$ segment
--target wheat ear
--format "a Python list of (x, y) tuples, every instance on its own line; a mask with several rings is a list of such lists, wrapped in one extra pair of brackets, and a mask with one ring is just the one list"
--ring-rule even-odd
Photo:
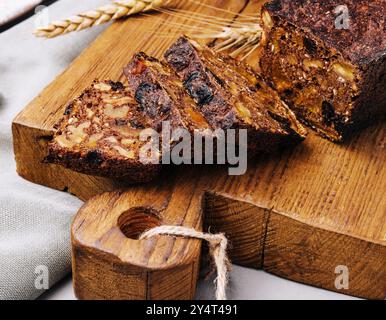
[[(205, 39), (214, 42), (212, 48), (218, 52), (225, 52), (235, 58), (245, 59), (259, 47), (263, 32), (261, 25), (260, 17), (245, 15), (241, 16), (236, 20), (232, 19), (238, 13), (231, 13), (234, 15), (230, 18), (222, 18), (211, 15), (211, 16), (201, 13), (191, 12), (180, 9), (175, 9), (159, 8), (156, 10), (173, 17), (186, 20), (183, 22), (173, 22), (168, 20), (168, 26), (171, 26), (195, 39)], [(158, 31), (157, 34), (160, 37), (164, 37), (169, 38), (174, 37), (174, 34), (166, 31), (162, 32)], [(215, 7), (213, 9), (218, 10)]]
[(88, 28), (106, 23), (110, 21), (135, 14), (149, 11), (166, 5), (172, 0), (122, 0), (118, 1), (114, 1), (110, 4), (73, 16), (64, 20), (52, 22), (51, 24), (45, 27), (41, 27), (35, 30), (34, 34), (39, 37), (52, 38), (75, 31), (79, 31)]

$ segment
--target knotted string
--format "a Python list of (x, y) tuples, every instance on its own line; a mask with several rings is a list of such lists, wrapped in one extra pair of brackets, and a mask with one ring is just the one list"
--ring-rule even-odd
[(187, 238), (201, 239), (208, 242), (210, 249), (210, 253), (214, 261), (217, 270), (216, 287), (216, 300), (226, 300), (226, 290), (228, 282), (228, 267), (230, 264), (226, 252), (228, 243), (227, 239), (222, 233), (218, 234), (203, 233), (195, 230), (195, 229), (178, 226), (159, 226), (145, 232), (140, 236), (140, 239), (148, 239), (160, 235), (177, 236)]

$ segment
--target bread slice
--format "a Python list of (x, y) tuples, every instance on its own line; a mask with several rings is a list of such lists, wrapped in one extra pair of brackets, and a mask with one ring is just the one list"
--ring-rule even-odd
[(213, 128), (230, 129), (248, 129), (248, 143), (249, 151), (258, 152), (265, 151), (270, 152), (282, 145), (301, 141), (305, 138), (306, 130), (297, 120), (293, 113), (280, 99), (276, 92), (266, 85), (259, 75), (246, 65), (231, 58), (216, 54), (212, 50), (185, 37), (180, 37), (164, 55), (168, 64), (178, 75), (183, 82), (186, 90), (195, 101), (200, 111), (208, 122)]
[[(141, 161), (140, 151), (147, 141), (141, 141), (139, 137), (143, 129), (150, 128), (160, 133), (165, 122), (170, 122), (170, 133), (179, 128), (185, 129), (190, 134), (201, 134), (216, 139), (212, 132), (217, 129), (248, 129), (249, 151), (272, 151), (281, 145), (300, 141), (304, 138), (305, 132), (292, 113), (281, 101), (275, 92), (271, 89), (247, 66), (230, 58), (217, 55), (209, 49), (190, 41), (186, 38), (181, 38), (165, 55), (171, 67), (160, 61), (143, 53), (137, 53), (124, 69), (128, 82), (127, 87), (120, 82), (106, 81), (96, 81), (77, 98), (69, 104), (49, 146), (48, 162), (62, 165), (73, 170), (87, 174), (122, 179), (132, 183), (149, 181), (156, 177), (161, 168), (161, 161), (156, 164)], [(169, 145), (171, 150), (179, 141), (170, 136), (166, 142), (160, 134), (156, 160), (161, 160), (163, 147)], [(211, 158), (216, 158), (216, 147)]]
[(70, 169), (87, 174), (121, 179), (133, 183), (149, 181), (156, 177), (160, 170), (160, 164), (141, 163), (139, 155), (140, 149), (147, 142), (140, 142), (139, 135), (142, 129), (156, 127), (161, 119), (161, 115), (148, 116), (141, 109), (125, 86), (121, 82), (105, 81), (96, 81), (83, 92), (80, 97), (71, 102), (65, 110), (64, 116), (56, 126), (57, 130), (49, 147), (48, 162), (62, 165)]
[(165, 112), (170, 116), (166, 117), (161, 116), (163, 121), (170, 121), (171, 129), (184, 128), (192, 134), (195, 132), (202, 132), (212, 127), (209, 124), (197, 108), (195, 102), (185, 91), (182, 83), (173, 71), (165, 63), (160, 61), (153, 57), (151, 57), (142, 52), (136, 54), (124, 69), (124, 73), (128, 81), (128, 88), (146, 114), (152, 117), (157, 114), (164, 114)]
[[(178, 77), (174, 72), (166, 63), (149, 56), (142, 52), (136, 54), (124, 69), (124, 73), (127, 77), (129, 89), (139, 105), (150, 114), (156, 114), (163, 110), (167, 110), (170, 116), (163, 119), (169, 122), (169, 127), (165, 127), (165, 122), (163, 123), (162, 134), (159, 139), (162, 144), (162, 155), (164, 164), (170, 164), (169, 156), (173, 157), (173, 163), (180, 164), (203, 163), (206, 161), (213, 161), (217, 158), (216, 137), (210, 125), (197, 107), (194, 101), (185, 91), (182, 83)], [(177, 146), (183, 138), (185, 143), (190, 141), (190, 149), (185, 149), (185, 147)], [(207, 146), (209, 153), (207, 159), (205, 152)], [(195, 144), (198, 137), (200, 145)], [(211, 145), (207, 145), (208, 141)]]

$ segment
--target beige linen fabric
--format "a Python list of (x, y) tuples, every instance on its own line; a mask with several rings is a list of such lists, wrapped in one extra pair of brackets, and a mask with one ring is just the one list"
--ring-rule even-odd
[[(94, 28), (85, 32), (76, 33), (53, 40), (37, 39), (32, 35), (37, 17), (33, 17), (0, 34), (0, 299), (35, 299), (44, 291), (45, 282), (40, 281), (43, 268), (47, 267), (49, 288), (70, 271), (70, 226), (73, 216), (82, 204), (78, 199), (68, 194), (33, 184), (19, 177), (16, 173), (12, 144), (11, 126), (12, 120), (30, 101), (80, 54), (100, 32), (104, 27)], [(75, 0), (61, 0), (48, 7), (48, 13), (51, 19), (63, 17), (106, 2), (106, 0), (79, 1)]]

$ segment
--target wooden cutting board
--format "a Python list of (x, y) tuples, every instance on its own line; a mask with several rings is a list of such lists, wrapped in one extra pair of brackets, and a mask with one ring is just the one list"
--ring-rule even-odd
[[(182, 224), (201, 228), (202, 221), (214, 231), (224, 231), (232, 243), (231, 256), (233, 263), (259, 269), (289, 279), (343, 293), (368, 298), (384, 299), (386, 294), (386, 179), (385, 124), (377, 124), (355, 136), (344, 145), (333, 144), (311, 133), (305, 142), (295, 148), (275, 155), (262, 157), (249, 163), (247, 173), (242, 176), (228, 176), (226, 168), (211, 166), (170, 168), (154, 183), (141, 186), (128, 186), (123, 182), (79, 174), (55, 165), (41, 163), (47, 152), (47, 144), (52, 134), (53, 126), (60, 118), (68, 101), (76, 96), (96, 78), (125, 81), (121, 70), (135, 52), (140, 51), (159, 57), (183, 31), (170, 24), (185, 20), (158, 14), (153, 17), (135, 17), (114, 24), (74, 61), (71, 66), (52, 83), (17, 116), (13, 123), (14, 147), (18, 173), (27, 180), (56, 189), (71, 192), (85, 201), (103, 192), (112, 191), (116, 201), (126, 199), (129, 207), (154, 208), (164, 219), (162, 223)], [(138, 252), (132, 261), (140, 275), (142, 289), (131, 298), (190, 298), (194, 296), (196, 264), (191, 263), (199, 258), (199, 246), (195, 240), (165, 240), (148, 243), (144, 252), (140, 241), (132, 240), (131, 244)], [(243, 14), (257, 14), (263, 1), (208, 0), (202, 2)], [(153, 277), (153, 284), (160, 284), (154, 291), (150, 289), (146, 271), (179, 267), (176, 273), (189, 284), (182, 281), (174, 294), (166, 278)], [(184, 8), (217, 16), (230, 17), (229, 13), (187, 2)], [(341, 275), (339, 270), (348, 270), (349, 287), (339, 289), (336, 285)], [(115, 191), (126, 187), (126, 194)], [(93, 201), (102, 201), (104, 196), (99, 196)], [(168, 33), (169, 37), (159, 36)]]

